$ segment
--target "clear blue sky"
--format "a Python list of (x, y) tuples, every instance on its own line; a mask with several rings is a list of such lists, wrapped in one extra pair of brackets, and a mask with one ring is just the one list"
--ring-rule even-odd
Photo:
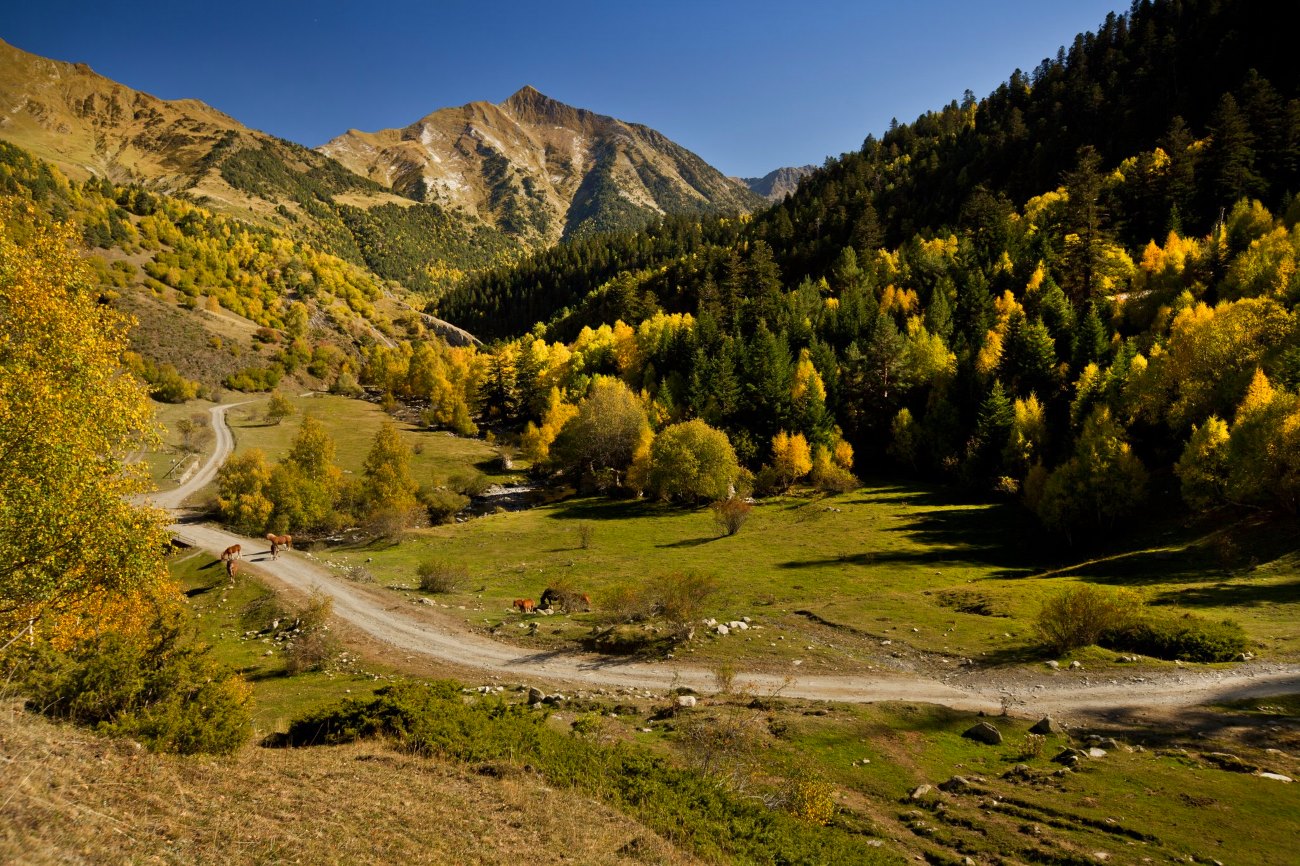
[(962, 0), (681, 2), (534, 2), (229, 0), (221, 3), (163, 2), (4, 2), (0, 37), (25, 50), (61, 60), (85, 62), (103, 75), (163, 98), (199, 98), (253, 127), (314, 147), (351, 127), (370, 130), (407, 125), (437, 108), (479, 100), (499, 102), (526, 83), (563, 102), (653, 126), (730, 175), (757, 176), (779, 166), (821, 162), (827, 156), (858, 148), (867, 133), (882, 134), (893, 116), (906, 122), (971, 90), (982, 98), (1018, 67), (1028, 71), (1083, 30), (1095, 30), (1109, 11), (1127, 11), (1121, 0)]

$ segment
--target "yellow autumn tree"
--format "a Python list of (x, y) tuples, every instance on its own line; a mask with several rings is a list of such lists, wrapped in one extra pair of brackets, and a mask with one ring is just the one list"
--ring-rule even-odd
[(141, 464), (128, 464), (128, 455), (153, 442), (156, 436), (145, 386), (121, 367), (129, 320), (100, 303), (66, 227), (42, 225), (28, 205), (0, 201), (0, 384), (0, 647), (26, 631), (68, 641), (98, 630), (142, 625), (149, 600), (168, 593), (162, 554), (167, 542), (163, 513), (130, 503), (150, 486)]
[(811, 450), (805, 437), (802, 433), (789, 434), (785, 431), (780, 431), (772, 439), (772, 467), (781, 486), (786, 488), (809, 473), (813, 467)]

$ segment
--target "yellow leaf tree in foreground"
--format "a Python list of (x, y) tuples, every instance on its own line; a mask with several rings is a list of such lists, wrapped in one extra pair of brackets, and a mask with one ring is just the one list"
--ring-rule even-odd
[(152, 411), (143, 384), (126, 372), (121, 364), (129, 321), (100, 303), (66, 228), (41, 225), (26, 204), (0, 200), (0, 647), (27, 631), (70, 640), (100, 629), (139, 626), (153, 614), (149, 599), (159, 597), (167, 588), (163, 556), (167, 537), (162, 513), (132, 505), (129, 498), (149, 489), (142, 468), (127, 465), (127, 457), (153, 439)]

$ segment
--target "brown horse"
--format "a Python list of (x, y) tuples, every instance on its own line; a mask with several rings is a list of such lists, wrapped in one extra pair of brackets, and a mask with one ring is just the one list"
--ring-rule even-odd
[(521, 613), (526, 614), (535, 612), (535, 602), (531, 599), (515, 599), (512, 606), (520, 611)]
[(239, 568), (237, 561), (233, 558), (226, 560), (226, 570), (228, 578), (233, 582), (234, 579), (238, 572)]
[(220, 556), (220, 560), (228, 562), (235, 559), (242, 558), (241, 548), (241, 544), (234, 544), (225, 549)]
[(279, 554), (279, 549), (281, 546), (292, 550), (292, 536), (287, 534), (283, 535), (277, 535), (273, 533), (268, 533), (265, 538), (271, 543), (271, 554), (273, 559), (277, 559)]

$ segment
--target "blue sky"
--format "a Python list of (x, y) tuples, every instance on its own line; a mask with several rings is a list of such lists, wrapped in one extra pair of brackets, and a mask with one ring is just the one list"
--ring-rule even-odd
[(821, 162), (825, 157), (858, 148), (866, 134), (884, 132), (892, 116), (906, 122), (971, 90), (982, 98), (1018, 67), (1028, 71), (1081, 31), (1096, 29), (1108, 12), (1128, 9), (1115, 0), (992, 0), (978, 3), (943, 0), (753, 2), (401, 2), (269, 0), (214, 3), (70, 1), (11, 3), (0, 18), (0, 37), (25, 50), (61, 60), (85, 62), (101, 74), (163, 98), (199, 98), (253, 127), (314, 147), (351, 127), (367, 130), (403, 126), (438, 108), (478, 100), (500, 102), (526, 83), (563, 102), (653, 126), (730, 175), (760, 175), (779, 166)]

